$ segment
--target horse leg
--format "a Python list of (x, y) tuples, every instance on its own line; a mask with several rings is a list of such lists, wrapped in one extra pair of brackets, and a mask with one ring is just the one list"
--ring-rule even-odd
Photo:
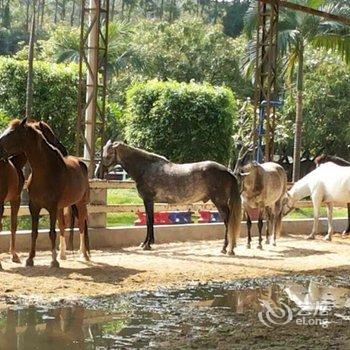
[(318, 224), (320, 212), (321, 201), (316, 197), (312, 197), (313, 207), (314, 214), (314, 218), (313, 227), (311, 232), (307, 239), (315, 239), (315, 236), (318, 232)]
[(151, 248), (151, 243), (154, 243), (154, 205), (153, 201), (149, 200), (144, 200), (144, 204), (146, 212), (147, 222), (147, 233), (146, 238), (142, 246), (144, 250), (150, 250)]
[[(0, 205), (0, 233), (2, 230), (2, 221), (4, 210), (4, 204), (3, 201)], [(0, 261), (0, 270), (2, 270), (2, 266)]]
[(80, 235), (80, 251), (82, 256), (85, 260), (86, 261), (90, 261), (89, 250), (89, 241), (87, 229), (87, 219), (88, 217), (87, 208), (85, 204), (79, 205), (81, 204), (76, 204), (76, 205), (78, 212), (78, 224)]
[(257, 248), (260, 249), (262, 249), (262, 238), (263, 222), (263, 210), (259, 210), (258, 226), (259, 236), (259, 243)]
[(17, 220), (18, 213), (20, 205), (20, 197), (15, 200), (10, 202), (11, 206), (11, 235), (10, 248), (10, 252), (12, 255), (12, 261), (16, 263), (20, 263), (21, 262), (16, 252), (16, 242)]
[(216, 201), (213, 201), (218, 210), (222, 220), (224, 221), (225, 226), (225, 230), (224, 243), (221, 253), (226, 254), (227, 250), (228, 242), (228, 227), (229, 211), (229, 207), (226, 205), (221, 205), (214, 202)]
[(0, 205), (0, 232), (2, 231), (3, 227), (2, 222), (4, 211), (4, 202), (1, 202)]
[(58, 224), (60, 232), (60, 244), (59, 246), (60, 254), (59, 256), (61, 260), (66, 260), (66, 249), (65, 230), (65, 226), (66, 228), (64, 214), (64, 209), (59, 209), (57, 214), (58, 214), (57, 218), (58, 220)]
[(265, 244), (269, 244), (270, 239), (270, 235), (271, 217), (271, 211), (269, 207), (267, 207), (265, 208), (266, 216), (266, 225), (265, 240)]
[(31, 214), (32, 222), (31, 243), (31, 248), (29, 256), (27, 260), (26, 261), (26, 266), (29, 267), (34, 265), (34, 261), (33, 260), (35, 256), (36, 250), (36, 242), (38, 234), (38, 227), (39, 219), (40, 209), (31, 202), (29, 202), (29, 209)]
[(342, 235), (345, 236), (350, 234), (350, 203), (347, 204), (348, 214), (348, 225), (347, 229), (343, 231)]
[(52, 256), (51, 267), (59, 267), (59, 264), (57, 260), (56, 241), (56, 230), (57, 212), (57, 208), (56, 208), (49, 210), (50, 222), (50, 230), (49, 235), (51, 242), (51, 248)]
[(274, 245), (276, 245), (276, 238), (280, 237), (281, 233), (282, 225), (282, 219), (283, 215), (282, 210), (282, 203), (280, 202), (278, 203), (276, 203), (276, 209), (275, 220), (274, 237), (274, 241), (275, 241)]
[(271, 215), (269, 219), (272, 230), (271, 231), (270, 240), (270, 244), (273, 244), (271, 245), (276, 246), (276, 216), (274, 211), (271, 211)]
[(249, 214), (246, 210), (247, 220), (246, 219), (247, 230), (247, 249), (250, 249), (251, 247), (251, 240), (252, 242), (251, 236), (251, 232), (252, 222)]
[(334, 232), (333, 227), (333, 203), (327, 203), (327, 209), (328, 227), (328, 232), (326, 236), (323, 238), (326, 240), (331, 241), (333, 232)]

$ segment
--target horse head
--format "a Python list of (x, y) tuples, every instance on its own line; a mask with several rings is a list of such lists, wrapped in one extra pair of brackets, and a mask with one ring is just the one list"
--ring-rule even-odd
[(27, 124), (27, 118), (25, 118), (21, 121), (17, 119), (10, 122), (9, 126), (5, 130), (0, 137), (0, 158), (2, 159), (7, 158), (14, 155), (17, 155), (25, 151), (25, 145), (23, 141), (26, 134)]
[(282, 212), (283, 216), (287, 215), (288, 214), (295, 208), (295, 204), (293, 199), (289, 192), (286, 192), (282, 200)]

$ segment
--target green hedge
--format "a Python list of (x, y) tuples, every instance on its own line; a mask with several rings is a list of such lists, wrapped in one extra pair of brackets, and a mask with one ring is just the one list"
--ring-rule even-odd
[(150, 150), (163, 155), (176, 162), (191, 162), (205, 160), (214, 160), (224, 164), (228, 163), (230, 153), (233, 118), (236, 114), (236, 101), (234, 95), (228, 88), (216, 87), (204, 84), (151, 81), (147, 83), (139, 83), (130, 88), (127, 93), (127, 116), (126, 137), (128, 142), (133, 145)]
[[(65, 146), (72, 152), (74, 147), (76, 128), (77, 102), (77, 65), (70, 65), (56, 64), (41, 62), (34, 62), (34, 89), (33, 118), (46, 121), (51, 125), (58, 136)], [(12, 118), (22, 118), (25, 114), (26, 88), (27, 76), (27, 62), (6, 58), (0, 58), (0, 109), (2, 113)]]

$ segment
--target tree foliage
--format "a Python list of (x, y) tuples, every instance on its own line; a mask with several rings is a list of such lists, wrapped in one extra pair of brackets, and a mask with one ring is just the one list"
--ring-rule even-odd
[(212, 86), (204, 84), (150, 81), (151, 82), (135, 84), (127, 93), (127, 120), (126, 132), (127, 140), (133, 145), (150, 150), (163, 155), (176, 162), (191, 162), (211, 159), (227, 165), (230, 155), (233, 120), (236, 116), (236, 101), (231, 91), (225, 88)]
[[(334, 154), (350, 160), (350, 125), (349, 120), (350, 102), (349, 98), (350, 94), (350, 69), (338, 59), (325, 51), (317, 52), (310, 50), (307, 53), (308, 59), (306, 63), (305, 78), (304, 111), (304, 119), (302, 145), (304, 150), (308, 150), (314, 155), (324, 152), (330, 154)], [(295, 101), (290, 93), (286, 100), (286, 105), (284, 111), (290, 120), (294, 120), (295, 108)], [(289, 146), (290, 149), (292, 141), (290, 139)]]
[[(64, 65), (52, 64), (41, 62), (34, 62), (34, 75), (33, 79), (34, 83), (33, 118), (46, 121), (51, 125), (64, 145), (73, 153), (74, 148), (77, 108), (77, 67), (73, 65)], [(0, 106), (6, 116), (13, 118), (22, 118), (25, 114), (25, 104), (27, 73), (27, 62), (1, 58), (0, 61)]]

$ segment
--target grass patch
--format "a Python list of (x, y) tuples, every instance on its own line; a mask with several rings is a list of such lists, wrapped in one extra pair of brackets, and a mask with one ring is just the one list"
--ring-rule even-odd
[[(313, 208), (297, 208), (286, 216), (287, 219), (298, 219), (313, 218)], [(333, 217), (336, 218), (343, 217), (347, 217), (347, 208), (334, 208), (333, 213)], [(321, 207), (320, 213), (320, 217), (322, 218), (326, 218), (327, 216), (327, 211), (325, 207)]]
[(107, 203), (110, 204), (143, 204), (142, 200), (138, 194), (136, 189), (113, 189), (107, 191)]
[(136, 215), (133, 213), (111, 213), (107, 214), (107, 227), (122, 226), (133, 226), (136, 219)]

